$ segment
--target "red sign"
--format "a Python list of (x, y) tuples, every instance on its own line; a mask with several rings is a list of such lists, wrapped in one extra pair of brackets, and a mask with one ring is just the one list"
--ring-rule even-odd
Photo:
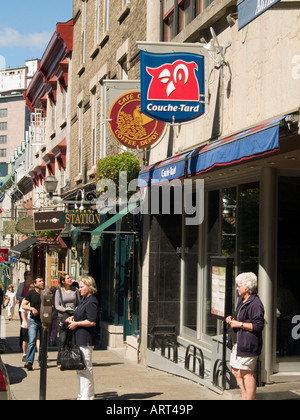
[(165, 64), (157, 68), (153, 68), (147, 67), (146, 70), (152, 78), (148, 92), (148, 100), (169, 100), (178, 101), (182, 100), (189, 101), (199, 101), (199, 86), (195, 71), (199, 69), (195, 62), (186, 62), (182, 60), (178, 60), (172, 64)]
[(132, 91), (122, 95), (115, 101), (111, 108), (109, 116), (110, 121), (109, 123), (111, 131), (115, 139), (123, 145), (129, 148), (145, 148), (151, 146), (160, 138), (164, 131), (165, 127), (165, 123), (154, 120), (141, 112), (141, 95), (139, 91)]
[(8, 261), (9, 257), (9, 249), (0, 249), (0, 261)]

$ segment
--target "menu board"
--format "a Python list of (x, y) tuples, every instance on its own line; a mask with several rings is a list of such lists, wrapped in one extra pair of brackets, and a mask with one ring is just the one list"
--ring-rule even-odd
[(225, 317), (225, 310), (226, 288), (226, 267), (216, 266), (211, 267), (212, 278), (211, 307), (211, 313), (220, 317)]
[(232, 275), (233, 261), (231, 258), (213, 257), (211, 259), (211, 314), (224, 319), (227, 315), (227, 311), (231, 304), (232, 296)]

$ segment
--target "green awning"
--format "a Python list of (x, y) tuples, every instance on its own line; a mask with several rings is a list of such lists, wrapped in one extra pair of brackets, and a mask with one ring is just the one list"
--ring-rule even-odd
[(13, 167), (13, 170), (9, 174), (4, 177), (0, 178), (0, 194), (4, 192), (5, 190), (10, 188), (14, 185), (15, 179), (15, 171)]
[(126, 215), (134, 210), (140, 204), (135, 202), (130, 204), (123, 209), (118, 213), (102, 224), (91, 233), (91, 239), (90, 246), (94, 251), (97, 247), (101, 246), (101, 233), (110, 226), (117, 222), (118, 221)]

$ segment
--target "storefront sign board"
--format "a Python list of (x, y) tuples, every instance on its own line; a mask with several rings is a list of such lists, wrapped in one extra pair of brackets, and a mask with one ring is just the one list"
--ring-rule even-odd
[(137, 43), (141, 51), (141, 110), (143, 114), (160, 121), (171, 123), (180, 123), (193, 120), (205, 114), (206, 110), (207, 85), (206, 80), (206, 52), (201, 46), (201, 44), (171, 44), (165, 43), (153, 44)]

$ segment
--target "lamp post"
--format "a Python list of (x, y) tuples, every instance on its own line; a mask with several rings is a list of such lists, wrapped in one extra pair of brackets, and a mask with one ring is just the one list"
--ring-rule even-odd
[(54, 194), (55, 193), (57, 188), (58, 182), (57, 178), (53, 175), (50, 175), (45, 179), (44, 183), (46, 190), (46, 191), (49, 195), (50, 198), (52, 198)]

